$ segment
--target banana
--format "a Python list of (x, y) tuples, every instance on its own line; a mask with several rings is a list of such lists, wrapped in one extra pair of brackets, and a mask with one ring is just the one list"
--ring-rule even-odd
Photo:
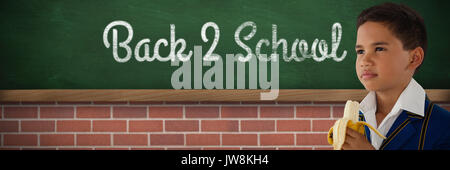
[(364, 135), (365, 132), (364, 125), (369, 127), (371, 129), (378, 135), (384, 139), (387, 138), (384, 136), (376, 129), (369, 124), (363, 121), (358, 121), (359, 113), (359, 103), (355, 101), (348, 100), (346, 103), (344, 110), (344, 114), (342, 118), (336, 121), (335, 123), (330, 129), (328, 133), (328, 143), (333, 146), (334, 150), (341, 150), (343, 143), (344, 145), (346, 133), (347, 127), (348, 127), (358, 132), (363, 135)]

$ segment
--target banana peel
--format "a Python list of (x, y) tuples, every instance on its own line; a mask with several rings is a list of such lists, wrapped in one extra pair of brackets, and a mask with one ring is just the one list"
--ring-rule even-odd
[(341, 150), (343, 143), (344, 145), (346, 133), (347, 128), (350, 128), (355, 131), (363, 135), (365, 135), (365, 130), (364, 126), (366, 126), (373, 130), (376, 134), (385, 139), (386, 137), (384, 136), (376, 129), (369, 124), (363, 121), (358, 121), (359, 113), (359, 103), (355, 101), (348, 100), (346, 103), (344, 110), (344, 114), (342, 118), (336, 121), (335, 123), (330, 129), (328, 133), (328, 143), (333, 146), (334, 150)]

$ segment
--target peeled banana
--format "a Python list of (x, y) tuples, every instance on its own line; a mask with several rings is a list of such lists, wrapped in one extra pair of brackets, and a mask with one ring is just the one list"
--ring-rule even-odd
[(364, 125), (369, 127), (371, 129), (378, 135), (384, 139), (386, 138), (377, 130), (369, 124), (363, 121), (358, 121), (359, 115), (359, 103), (355, 101), (348, 100), (346, 103), (344, 110), (344, 114), (342, 118), (336, 121), (335, 123), (330, 129), (328, 133), (328, 143), (332, 145), (333, 145), (334, 150), (341, 150), (343, 143), (344, 145), (346, 133), (347, 127), (348, 127), (358, 132), (364, 136), (365, 132)]

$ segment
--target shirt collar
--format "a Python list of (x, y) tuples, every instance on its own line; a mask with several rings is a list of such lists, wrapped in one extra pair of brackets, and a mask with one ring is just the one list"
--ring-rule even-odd
[[(414, 114), (415, 114), (419, 115), (423, 117), (424, 116), (425, 98), (425, 90), (412, 78), (408, 85), (401, 94), (398, 99), (395, 105), (396, 105), (401, 109), (406, 110)], [(374, 91), (370, 91), (366, 97), (361, 101), (360, 105), (360, 109), (362, 113), (375, 112), (376, 110), (376, 94)]]
[(399, 103), (399, 107), (404, 110), (406, 110), (412, 113), (419, 115), (423, 117), (424, 116), (425, 98), (425, 90), (413, 79), (412, 78), (410, 82), (408, 85), (402, 93), (399, 98), (397, 102)]
[(360, 109), (362, 113), (375, 112), (376, 110), (376, 95), (374, 91), (370, 91), (365, 98), (361, 101), (360, 105)]

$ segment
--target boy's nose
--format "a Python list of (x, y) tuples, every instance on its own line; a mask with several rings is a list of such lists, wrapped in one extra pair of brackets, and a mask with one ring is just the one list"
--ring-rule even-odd
[(371, 54), (367, 53), (363, 55), (361, 59), (360, 66), (362, 67), (371, 66), (373, 65), (372, 56)]

